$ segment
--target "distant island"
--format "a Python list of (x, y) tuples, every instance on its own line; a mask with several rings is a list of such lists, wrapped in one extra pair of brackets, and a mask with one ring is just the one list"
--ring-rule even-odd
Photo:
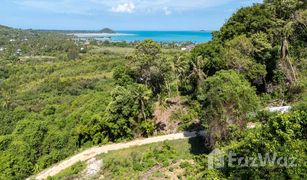
[(101, 30), (100, 29), (99, 33), (104, 33), (111, 34), (115, 34), (116, 32), (109, 28), (105, 28)]

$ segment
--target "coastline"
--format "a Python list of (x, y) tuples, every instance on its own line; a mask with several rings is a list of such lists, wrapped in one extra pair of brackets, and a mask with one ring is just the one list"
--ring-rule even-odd
[(68, 33), (68, 34), (80, 39), (90, 39), (103, 40), (101, 41), (108, 40), (114, 42), (129, 42), (142, 41), (145, 39), (152, 39), (157, 42), (185, 42), (200, 43), (204, 43), (209, 41), (213, 38), (211, 32), (191, 31), (119, 31), (115, 33), (109, 33), (87, 32), (78, 32)]
[(136, 34), (120, 33), (70, 33), (67, 35), (73, 35), (79, 37), (94, 37), (92, 38), (99, 37), (103, 37), (118, 36), (133, 36)]

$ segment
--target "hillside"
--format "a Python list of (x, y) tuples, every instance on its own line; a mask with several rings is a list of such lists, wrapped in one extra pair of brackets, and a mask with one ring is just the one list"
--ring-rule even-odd
[(0, 29), (13, 29), (7, 26), (1, 25), (0, 25)]
[[(67, 157), (82, 148), (114, 141), (128, 140), (133, 138), (133, 134), (128, 135), (108, 136), (104, 135), (107, 131), (116, 133), (117, 124), (108, 122), (109, 127), (105, 127), (104, 119), (110, 108), (112, 98), (111, 94), (117, 84), (113, 77), (114, 68), (126, 64), (126, 57), (132, 54), (134, 49), (130, 48), (134, 44), (119, 43), (105, 44), (98, 42), (88, 45), (81, 41), (77, 44), (68, 36), (62, 34), (47, 32), (38, 32), (10, 29), (0, 35), (4, 38), (0, 43), (4, 50), (0, 52), (0, 121), (1, 125), (0, 132), (0, 171), (0, 179), (23, 179), (42, 170)], [(172, 50), (165, 50), (163, 54), (168, 57)], [(127, 126), (132, 129), (132, 124)], [(9, 40), (14, 38), (14, 42)]]
[[(156, 146), (152, 149), (133, 148), (128, 150), (128, 158), (116, 159), (117, 154), (105, 159), (106, 163), (105, 169), (99, 174), (112, 179), (121, 178), (153, 177), (162, 178), (165, 174), (161, 174), (157, 169), (170, 174), (174, 171), (184, 172), (182, 176), (198, 179), (245, 179), (251, 177), (258, 179), (306, 179), (307, 143), (307, 116), (306, 107), (307, 93), (306, 89), (307, 81), (307, 15), (306, 2), (302, 0), (266, 0), (262, 3), (240, 9), (228, 19), (219, 31), (214, 32), (212, 41), (197, 45), (190, 51), (182, 51), (172, 43), (158, 43), (151, 40), (130, 43), (120, 42), (82, 41), (58, 32), (24, 30), (0, 27), (0, 179), (25, 179), (82, 150), (94, 146), (128, 141), (141, 137), (148, 137), (169, 132), (200, 129), (206, 131), (206, 138), (197, 144), (209, 151), (198, 154), (189, 154), (187, 149), (193, 148), (183, 141), (184, 155), (180, 155), (179, 144)], [(257, 159), (260, 155), (275, 155), (279, 161), (255, 166), (242, 164), (245, 157)], [(208, 152), (221, 152), (218, 157), (223, 158), (226, 165), (218, 168), (211, 168)], [(263, 107), (293, 105), (291, 112), (281, 114), (266, 112)], [(77, 173), (85, 168), (84, 164), (80, 163), (63, 173), (71, 174), (71, 170)], [(226, 156), (233, 151), (237, 155), (234, 163)], [(288, 159), (295, 160), (295, 165), (285, 164)], [(251, 123), (253, 128), (247, 128)]]

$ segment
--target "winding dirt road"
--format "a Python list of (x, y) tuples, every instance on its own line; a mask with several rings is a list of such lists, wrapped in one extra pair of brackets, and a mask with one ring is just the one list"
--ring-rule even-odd
[(104, 153), (106, 153), (110, 151), (123, 149), (128, 148), (133, 146), (137, 146), (154, 143), (158, 142), (162, 142), (168, 140), (188, 139), (191, 138), (198, 136), (198, 134), (203, 136), (205, 132), (198, 132), (200, 133), (192, 132), (182, 132), (184, 133), (179, 133), (160, 136), (152, 137), (144, 139), (139, 139), (135, 140), (125, 143), (111, 144), (105, 145), (98, 147), (94, 147), (86, 150), (73, 156), (68, 159), (61, 162), (43, 171), (34, 177), (36, 179), (40, 180), (45, 179), (49, 176), (53, 176), (57, 174), (63, 170), (71, 166), (80, 161), (86, 161), (93, 158), (98, 155)]

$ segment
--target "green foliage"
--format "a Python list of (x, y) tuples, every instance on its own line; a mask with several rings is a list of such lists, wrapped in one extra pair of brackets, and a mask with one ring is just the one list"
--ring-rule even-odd
[[(156, 126), (152, 117), (154, 99), (158, 92), (166, 93), (166, 84), (171, 82), (171, 62), (162, 57), (176, 52), (162, 52), (161, 47), (152, 41), (146, 41), (138, 46), (133, 55), (134, 59), (125, 58), (133, 52), (131, 48), (112, 47), (110, 43), (107, 47), (101, 47), (99, 42), (94, 46), (89, 45), (87, 51), (72, 57), (73, 61), (68, 61), (67, 53), (73, 50), (79, 51), (79, 47), (83, 47), (82, 41), (75, 44), (67, 37), (59, 40), (56, 33), (39, 32), (37, 39), (29, 35), (28, 42), (35, 45), (39, 42), (55, 36), (53, 40), (40, 44), (44, 47), (54, 43), (54, 49), (42, 50), (41, 54), (31, 53), (25, 48), (22, 55), (17, 56), (19, 60), (8, 63), (0, 57), (1, 66), (0, 71), (0, 121), (2, 125), (0, 129), (0, 156), (1, 161), (0, 168), (3, 173), (0, 179), (22, 179), (36, 173), (69, 156), (79, 148), (89, 147), (94, 145), (107, 143), (111, 141), (120, 141), (133, 138), (137, 136), (147, 136), (152, 135)], [(143, 65), (147, 68), (143, 75), (147, 77), (148, 72), (151, 79), (147, 84), (136, 76)], [(15, 158), (16, 144), (23, 148)], [(127, 61), (132, 62), (136, 60), (133, 66), (127, 67)], [(12, 49), (19, 47), (21, 42), (17, 41)], [(21, 34), (29, 32), (20, 31)], [(65, 39), (65, 43), (61, 40)]]
[(14, 109), (16, 110), (0, 111), (0, 122), (2, 127), (1, 127), (0, 131), (0, 135), (4, 135), (11, 134), (15, 128), (16, 123), (21, 120), (25, 117), (25, 112), (19, 109)]
[(291, 18), (291, 15), (293, 15), (293, 12), (298, 9), (304, 7), (304, 3), (306, 6), (306, 2), (305, 2), (302, 0), (265, 0), (264, 2), (268, 5), (274, 10), (277, 17), (283, 19), (287, 19)]
[(74, 46), (73, 46), (69, 48), (67, 53), (68, 59), (73, 60), (77, 59), (78, 57), (79, 59), (79, 52), (78, 47)]
[[(204, 153), (204, 148), (202, 144), (202, 138), (199, 137), (188, 140), (186, 139), (182, 140), (178, 140), (156, 143), (140, 146), (110, 152), (107, 154), (99, 155), (104, 163), (103, 169), (101, 170), (95, 178), (99, 178), (102, 174), (105, 178), (110, 179), (116, 178), (119, 179), (138, 179), (142, 177), (153, 168), (156, 167), (165, 168), (183, 160), (189, 160), (193, 158), (194, 151), (198, 151), (198, 153)], [(195, 171), (195, 165), (190, 165), (191, 171), (187, 171), (188, 176), (193, 169)], [(186, 168), (189, 165), (185, 164)]]
[(122, 86), (128, 85), (132, 83), (133, 82), (133, 78), (132, 80), (131, 75), (128, 75), (132, 72), (127, 71), (127, 68), (123, 66), (119, 66), (115, 68), (113, 73), (113, 77), (116, 82), (117, 85)]
[(143, 136), (146, 136), (153, 135), (153, 134), (156, 129), (156, 123), (155, 125), (154, 121), (150, 120), (144, 120), (146, 121), (142, 121), (139, 128)]
[(245, 35), (240, 35), (242, 36), (238, 36), (231, 40), (226, 42), (226, 46), (224, 56), (226, 63), (228, 69), (233, 69), (246, 76), (247, 79), (255, 85), (263, 85), (265, 80), (266, 74), (266, 67), (264, 63), (260, 64), (255, 60), (253, 58), (254, 53), (257, 52), (257, 47), (255, 47), (251, 40), (246, 37)]
[(171, 67), (169, 62), (165, 60), (162, 56), (161, 48), (158, 44), (151, 40), (145, 40), (137, 45), (135, 52), (133, 56), (129, 58), (131, 62), (131, 66), (128, 68), (131, 68), (132, 74), (133, 79), (137, 82), (144, 84), (148, 86), (152, 89), (153, 94), (156, 95), (164, 90)]
[(11, 143), (10, 142), (10, 146), (8, 150), (0, 152), (0, 157), (1, 155), (0, 162), (1, 163), (0, 170), (1, 170), (0, 179), (23, 179), (27, 178), (27, 174), (31, 174), (33, 170), (32, 171), (33, 164), (31, 161), (31, 153), (30, 155), (31, 148), (25, 143), (21, 141), (15, 141)]
[[(306, 159), (306, 117), (305, 106), (289, 114), (276, 115), (266, 114), (258, 115), (262, 128), (243, 132), (250, 114), (259, 107), (259, 101), (255, 90), (269, 103), (285, 104), (296, 101), (306, 101), (306, 57), (307, 17), (306, 2), (302, 0), (265, 0), (263, 4), (257, 4), (237, 11), (218, 32), (214, 32), (214, 38), (211, 42), (197, 45), (191, 52), (179, 52), (179, 50), (162, 48), (177, 48), (186, 44), (164, 43), (158, 44), (151, 40), (136, 43), (91, 41), (89, 45), (85, 45), (84, 41), (74, 41), (71, 37), (58, 33), (16, 29), (0, 26), (0, 44), (3, 49), (0, 54), (0, 179), (23, 179), (67, 157), (80, 148), (133, 138), (141, 135), (146, 136), (152, 135), (156, 129), (153, 119), (153, 105), (156, 100), (184, 95), (189, 101), (182, 104), (187, 111), (181, 118), (181, 126), (185, 129), (192, 126), (195, 120), (200, 120), (209, 133), (211, 146), (219, 142), (221, 146), (230, 143), (229, 148), (243, 155), (254, 155), (258, 152), (275, 151), (280, 155), (297, 157), (300, 167), (291, 169), (270, 167), (262, 167), (258, 169), (244, 169), (204, 170), (200, 176), (209, 179), (235, 178), (238, 173), (242, 178), (251, 177), (267, 179), (272, 178), (306, 178), (306, 167), (302, 166)], [(161, 163), (166, 166), (176, 153), (166, 146), (144, 156), (137, 154), (127, 161), (110, 160), (108, 171), (120, 175), (147, 170), (156, 164)], [(298, 81), (293, 83), (288, 80), (286, 69), (282, 68), (281, 49), (286, 39), (287, 44), (285, 61), (293, 67), (293, 72), (297, 74)], [(186, 165), (193, 173), (201, 168), (192, 169)], [(80, 48), (86, 48), (79, 55)], [(118, 164), (122, 166), (112, 167)]]
[(215, 36), (223, 41), (232, 39), (236, 36), (238, 36), (244, 34), (248, 37), (253, 34), (261, 32), (267, 33), (269, 34), (274, 32), (269, 31), (271, 30), (271, 29), (276, 27), (278, 22), (274, 21), (272, 14), (274, 14), (274, 11), (269, 8), (268, 7), (267, 9), (265, 4), (256, 4), (256, 5), (249, 7), (239, 9), (226, 23), (221, 29), (220, 31), (215, 33)]
[(196, 126), (200, 125), (199, 124), (198, 118), (199, 118), (202, 111), (202, 108), (198, 101), (193, 101), (193, 102), (189, 104), (189, 108), (186, 113), (182, 113), (180, 110), (179, 114), (174, 114), (179, 116), (178, 119), (180, 119), (180, 129), (190, 131), (188, 130), (193, 130), (196, 128), (200, 128)]
[(29, 30), (22, 30), (4, 27), (0, 27), (0, 44), (4, 51), (0, 53), (0, 57), (4, 59), (0, 63), (1, 64), (9, 62), (13, 62), (20, 61), (20, 57), (25, 56), (30, 56), (57, 55), (60, 53), (68, 50), (68, 48), (72, 46), (74, 42), (73, 43), (72, 39), (65, 35), (51, 32), (40, 32)]
[(47, 180), (59, 180), (75, 178), (77, 174), (84, 170), (86, 167), (86, 163), (84, 162), (79, 162), (66, 169), (62, 171), (56, 175), (51, 177), (48, 177)]
[[(237, 157), (252, 157), (258, 160), (255, 162), (260, 165), (259, 154), (260, 154), (264, 157), (269, 152), (271, 159), (274, 153), (278, 158), (282, 157), (287, 158), (287, 166), (278, 165), (277, 163), (271, 164), (266, 163), (266, 165), (257, 167), (250, 167), (246, 168), (237, 166), (231, 167), (226, 167), (220, 171), (226, 175), (231, 179), (250, 177), (252, 176), (261, 179), (276, 179), (274, 178), (283, 179), (306, 179), (306, 157), (307, 159), (306, 150), (306, 124), (307, 117), (306, 106), (304, 110), (297, 110), (284, 114), (270, 114), (272, 115), (262, 117), (263, 121), (261, 128), (257, 128), (246, 132), (242, 137), (239, 142), (233, 142), (228, 146), (226, 146), (227, 152), (231, 151), (237, 154)], [(295, 161), (295, 166), (291, 166), (292, 160), (293, 158)], [(282, 164), (283, 164), (285, 159), (283, 159)]]
[[(254, 4), (253, 6), (239, 9), (222, 27), (220, 31), (214, 32), (214, 38), (212, 42), (207, 43), (196, 46), (192, 52), (191, 62), (198, 60), (199, 55), (203, 58), (200, 68), (204, 74), (209, 76), (222, 69), (233, 69), (244, 75), (257, 89), (257, 93), (266, 93), (271, 95), (272, 99), (278, 99), (279, 102), (294, 101), (293, 95), (302, 93), (298, 91), (292, 91), (293, 87), (297, 87), (297, 82), (293, 83), (292, 80), (287, 77), (290, 71), (294, 74), (305, 74), (304, 69), (301, 65), (306, 63), (306, 34), (306, 2), (301, 0), (268, 0), (261, 4)], [(285, 64), (280, 57), (280, 50), (285, 38), (288, 43), (286, 59), (289, 67), (285, 69)], [(192, 86), (192, 93), (197, 89), (199, 78), (197, 80), (191, 81), (187, 87)], [(297, 70), (296, 66), (300, 67)]]
[(130, 176), (128, 177), (133, 177), (141, 172), (148, 170), (152, 167), (159, 164), (166, 166), (170, 163), (172, 159), (175, 159), (176, 152), (173, 147), (172, 147), (166, 143), (164, 143), (159, 146), (152, 149), (151, 150), (150, 148), (148, 152), (140, 152), (136, 151), (129, 154), (124, 158), (126, 159), (120, 159), (115, 157), (104, 160), (104, 174), (108, 177), (125, 177)]
[(223, 180), (227, 179), (222, 173), (217, 170), (213, 169), (207, 169), (203, 172), (202, 173), (202, 178), (206, 179), (217, 180)]
[(152, 105), (150, 100), (152, 93), (145, 85), (138, 84), (134, 84), (125, 87), (121, 86), (116, 87), (113, 91), (111, 95), (112, 99), (110, 103), (107, 108), (106, 117), (106, 121), (108, 128), (108, 135), (111, 140), (118, 140), (128, 138), (132, 138), (136, 134), (150, 135), (153, 131), (153, 125), (150, 121), (152, 114)]
[(220, 70), (225, 68), (225, 62), (223, 58), (222, 57), (223, 51), (223, 47), (219, 41), (211, 41), (211, 42), (203, 44), (198, 45), (191, 51), (192, 61), (195, 62), (200, 56), (205, 62), (204, 61), (203, 66), (200, 67), (206, 75), (212, 75), (216, 72)]
[[(120, 53), (114, 53), (102, 56), (98, 55), (101, 51), (93, 52), (89, 50), (74, 61), (67, 61), (67, 49), (73, 45), (71, 39), (55, 33), (36, 33), (32, 35), (32, 32), (16, 30), (15, 37), (13, 37), (15, 30), (9, 29), (7, 39), (3, 46), (9, 50), (0, 55), (0, 124), (0, 170), (1, 168), (0, 179), (24, 179), (44, 169), (74, 153), (79, 148), (106, 143), (110, 140), (107, 134), (108, 130), (104, 116), (106, 108), (110, 101), (110, 92), (113, 86), (112, 70), (115, 66), (123, 64), (124, 55)], [(18, 56), (19, 60), (10, 62), (5, 56), (12, 54), (14, 49), (23, 46), (22, 53)], [(10, 45), (5, 43), (11, 38), (17, 39)], [(22, 39), (26, 36), (28, 40), (23, 43)], [(0, 36), (4, 33), (0, 29)]]
[(139, 57), (136, 57), (141, 59), (138, 59), (142, 65), (143, 64), (152, 63), (153, 60), (159, 56), (160, 56), (161, 52), (161, 47), (155, 42), (152, 40), (148, 39), (141, 42), (136, 46), (135, 51), (135, 55)]
[(109, 137), (107, 135), (107, 131), (106, 133), (107, 128), (106, 121), (101, 117), (98, 115), (93, 115), (89, 121), (88, 122), (84, 122), (77, 125), (74, 130), (74, 136), (76, 136), (78, 140), (78, 146), (81, 147), (82, 145), (90, 143), (91, 144), (104, 144), (108, 142), (109, 141)]
[(246, 123), (247, 114), (256, 110), (259, 106), (259, 100), (254, 89), (250, 85), (243, 77), (234, 71), (219, 71), (213, 76), (205, 80), (198, 97), (203, 106), (205, 119), (208, 126), (209, 137), (209, 142), (213, 147), (217, 141), (225, 139), (228, 133), (228, 129), (229, 125), (235, 124), (241, 127), (241, 128), (245, 126), (247, 122)]

